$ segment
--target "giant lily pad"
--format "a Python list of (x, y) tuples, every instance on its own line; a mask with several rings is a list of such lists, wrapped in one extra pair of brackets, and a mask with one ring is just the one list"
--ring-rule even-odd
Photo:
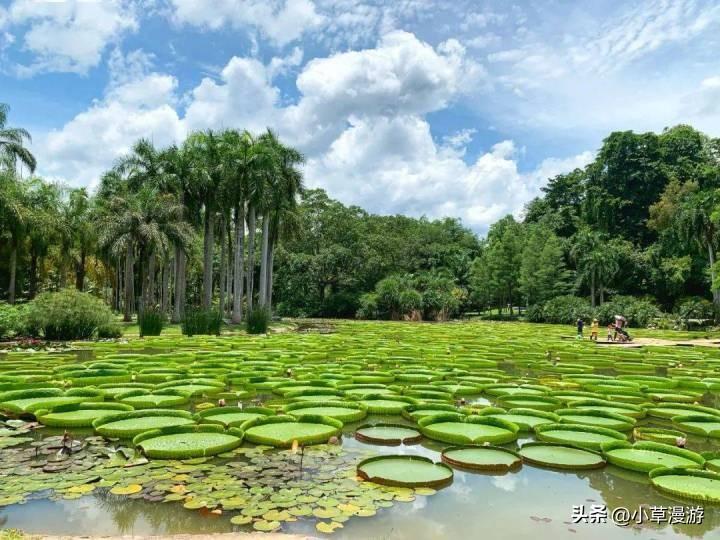
[(714, 503), (720, 503), (720, 474), (715, 472), (699, 470), (690, 468), (659, 468), (651, 471), (649, 475), (653, 486), (663, 492), (686, 499)]
[(453, 480), (453, 472), (451, 468), (441, 463), (435, 463), (430, 459), (419, 456), (377, 456), (362, 461), (357, 465), (357, 475), (366, 480), (383, 485), (405, 487), (428, 487), (437, 488), (446, 485)]
[(494, 472), (504, 472), (521, 466), (522, 462), (521, 456), (515, 452), (501, 447), (493, 446), (472, 446), (468, 447), (452, 447), (445, 449), (442, 453), (441, 458), (443, 462), (455, 467), (472, 470)]
[(269, 408), (259, 407), (216, 407), (204, 410), (196, 414), (196, 418), (200, 423), (217, 424), (229, 427), (234, 427), (242, 425), (246, 421), (275, 414), (273, 410)]
[(216, 455), (236, 448), (242, 444), (243, 432), (235, 427), (225, 432), (222, 426), (209, 424), (202, 425), (171, 427), (144, 432), (134, 438), (133, 443), (140, 448), (147, 457), (161, 459), (184, 459)]
[(517, 439), (519, 429), (517, 425), (502, 419), (476, 415), (466, 416), (454, 413), (444, 413), (423, 418), (418, 423), (421, 432), (429, 438), (454, 444), (469, 445), (487, 443), (503, 444)]
[(694, 452), (665, 444), (645, 441), (632, 444), (625, 442), (619, 441), (609, 443), (603, 446), (603, 454), (610, 463), (619, 467), (640, 472), (647, 472), (659, 467), (703, 468), (705, 461), (701, 455)]
[(98, 419), (93, 422), (93, 426), (98, 434), (108, 437), (126, 439), (132, 438), (145, 431), (169, 427), (193, 424), (192, 415), (186, 411), (158, 409), (147, 409), (149, 410), (136, 411), (107, 416)]
[(569, 470), (577, 470), (601, 468), (607, 463), (600, 453), (575, 447), (560, 444), (536, 442), (531, 442), (522, 446), (518, 452), (522, 457), (524, 462), (534, 465), (545, 467)]
[(253, 443), (281, 447), (291, 447), (296, 440), (299, 444), (306, 445), (325, 443), (332, 437), (340, 434), (342, 427), (342, 422), (326, 417), (309, 415), (296, 417), (283, 415), (273, 416), (253, 419), (243, 423), (241, 427), (245, 434), (246, 440)]
[(686, 432), (713, 438), (720, 438), (720, 411), (718, 415), (697, 414), (676, 416), (672, 417), (673, 425)]
[(540, 441), (564, 444), (594, 450), (600, 450), (602, 444), (617, 441), (625, 441), (627, 437), (618, 431), (579, 424), (561, 424), (545, 424), (535, 428), (535, 433)]
[(422, 438), (422, 434), (417, 430), (411, 427), (398, 424), (377, 424), (373, 425), (365, 425), (358, 428), (355, 433), (355, 438), (366, 443), (390, 445), (411, 444), (419, 442)]
[(132, 406), (115, 403), (83, 403), (75, 405), (74, 404), (58, 406), (49, 411), (37, 411), (37, 420), (47, 426), (54, 427), (88, 427), (92, 426), (93, 421), (99, 418), (117, 414), (120, 411), (132, 411)]
[(305, 401), (290, 404), (284, 407), (284, 412), (292, 416), (313, 415), (319, 415), (334, 418), (344, 423), (355, 422), (363, 419), (367, 413), (367, 408), (358, 402), (329, 401)]
[(560, 416), (560, 421), (564, 423), (581, 424), (590, 426), (610, 429), (618, 431), (629, 431), (636, 425), (636, 419), (632, 417), (601, 410), (593, 410), (568, 408), (556, 410), (555, 413)]

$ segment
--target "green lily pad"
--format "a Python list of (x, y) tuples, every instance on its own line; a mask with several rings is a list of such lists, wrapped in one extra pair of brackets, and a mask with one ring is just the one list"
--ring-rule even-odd
[(537, 466), (569, 470), (579, 470), (600, 468), (604, 466), (606, 462), (601, 453), (575, 447), (560, 444), (536, 442), (531, 442), (522, 446), (518, 452), (522, 457), (524, 462)]
[(453, 470), (442, 463), (435, 463), (428, 458), (417, 456), (377, 456), (361, 461), (357, 467), (357, 474), (365, 480), (382, 485), (408, 487), (431, 487), (436, 488), (444, 486), (453, 481)]
[(720, 503), (720, 474), (715, 472), (699, 470), (690, 468), (660, 468), (651, 471), (649, 475), (653, 486), (663, 492), (690, 500), (714, 503)]
[(422, 438), (422, 434), (417, 430), (407, 426), (396, 424), (377, 424), (373, 425), (365, 425), (358, 428), (355, 433), (355, 438), (360, 441), (373, 444), (396, 445), (418, 443)]
[(452, 447), (445, 449), (442, 453), (441, 458), (443, 462), (457, 468), (481, 471), (498, 472), (504, 472), (521, 466), (522, 462), (521, 456), (515, 452), (501, 447), (493, 446), (472, 446), (468, 447)]

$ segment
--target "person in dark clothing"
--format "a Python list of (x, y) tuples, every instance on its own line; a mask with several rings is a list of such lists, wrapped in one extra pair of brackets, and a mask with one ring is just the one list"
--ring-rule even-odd
[(582, 318), (578, 318), (576, 325), (577, 325), (577, 338), (581, 340), (583, 336), (584, 322)]

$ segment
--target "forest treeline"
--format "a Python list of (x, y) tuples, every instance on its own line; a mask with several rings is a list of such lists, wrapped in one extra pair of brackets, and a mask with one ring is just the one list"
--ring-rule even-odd
[(179, 322), (188, 306), (202, 306), (238, 323), (257, 307), (285, 316), (444, 319), (466, 312), (504, 312), (508, 317), (526, 305), (530, 319), (559, 322), (578, 313), (598, 313), (607, 302), (642, 303), (646, 320), (662, 312), (691, 311), (697, 318), (712, 317), (720, 305), (720, 289), (716, 253), (720, 239), (720, 142), (684, 124), (655, 133), (614, 132), (607, 137), (590, 165), (550, 179), (539, 197), (528, 203), (521, 220), (508, 215), (491, 226), (486, 237), (480, 238), (455, 219), (431, 219), (375, 215), (329, 198), (324, 191), (303, 187), (302, 154), (284, 143), (271, 131), (258, 134), (235, 130), (194, 132), (180, 145), (160, 149), (144, 138), (99, 179), (95, 192), (54, 184), (32, 174), (37, 163), (28, 148), (29, 133), (8, 125), (8, 108), (0, 105), (0, 298), (11, 304), (31, 300), (41, 292), (73, 287), (102, 298), (128, 321), (140, 310), (154, 308)]

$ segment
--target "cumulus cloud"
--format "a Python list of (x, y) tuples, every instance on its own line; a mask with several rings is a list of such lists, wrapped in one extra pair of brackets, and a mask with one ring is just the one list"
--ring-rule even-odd
[(183, 124), (172, 104), (176, 101), (177, 81), (173, 76), (147, 71), (148, 66), (140, 67), (146, 60), (141, 53), (131, 53), (126, 59), (115, 52), (113, 64), (116, 71), (111, 75), (112, 82), (103, 98), (93, 103), (89, 109), (77, 115), (60, 129), (52, 131), (36, 139), (34, 145), (43, 176), (60, 179), (73, 185), (95, 185), (102, 174), (140, 138), (149, 138), (158, 146), (165, 146), (182, 140), (185, 135)]
[(179, 140), (192, 129), (245, 128), (257, 132), (273, 126), (283, 138), (300, 147), (308, 157), (305, 174), (308, 185), (326, 188), (332, 196), (379, 213), (403, 213), (433, 217), (457, 216), (481, 233), (494, 221), (508, 213), (518, 214), (526, 202), (537, 194), (546, 174), (569, 168), (589, 159), (589, 153), (569, 161), (548, 160), (528, 175), (518, 171), (518, 150), (511, 140), (500, 141), (469, 164), (463, 156), (476, 130), (462, 129), (436, 142), (425, 115), (444, 109), (469, 90), (482, 83), (485, 73), (457, 40), (448, 40), (433, 47), (407, 32), (394, 31), (382, 37), (375, 47), (317, 58), (305, 65), (297, 77), (298, 100), (287, 106), (272, 79), (284, 69), (300, 66), (303, 52), (298, 49), (264, 64), (256, 58), (232, 57), (216, 78), (205, 78), (185, 96), (185, 117), (177, 115), (177, 82), (173, 76), (152, 71), (152, 57), (139, 51), (123, 55), (116, 51), (110, 57), (111, 83), (102, 99), (57, 131), (51, 132), (41, 144), (46, 149), (40, 163), (50, 163), (43, 172), (67, 178), (78, 183), (91, 183), (139, 137), (150, 136), (160, 146)]
[(266, 38), (278, 45), (284, 45), (298, 39), (306, 32), (321, 25), (325, 18), (317, 12), (311, 0), (215, 0), (211, 2), (199, 2), (195, 0), (171, 0), (174, 19), (177, 23), (217, 29), (227, 25), (235, 28), (244, 27), (255, 28)]
[(22, 76), (29, 76), (39, 72), (50, 71), (86, 73), (89, 69), (98, 65), (106, 48), (127, 32), (137, 29), (138, 25), (134, 5), (124, 0), (110, 0), (99, 2), (83, 2), (79, 0), (69, 0), (62, 2), (37, 2), (30, 0), (15, 0), (7, 11), (7, 24), (22, 29), (22, 47), (34, 56), (33, 62), (28, 65), (17, 65), (17, 73)]

